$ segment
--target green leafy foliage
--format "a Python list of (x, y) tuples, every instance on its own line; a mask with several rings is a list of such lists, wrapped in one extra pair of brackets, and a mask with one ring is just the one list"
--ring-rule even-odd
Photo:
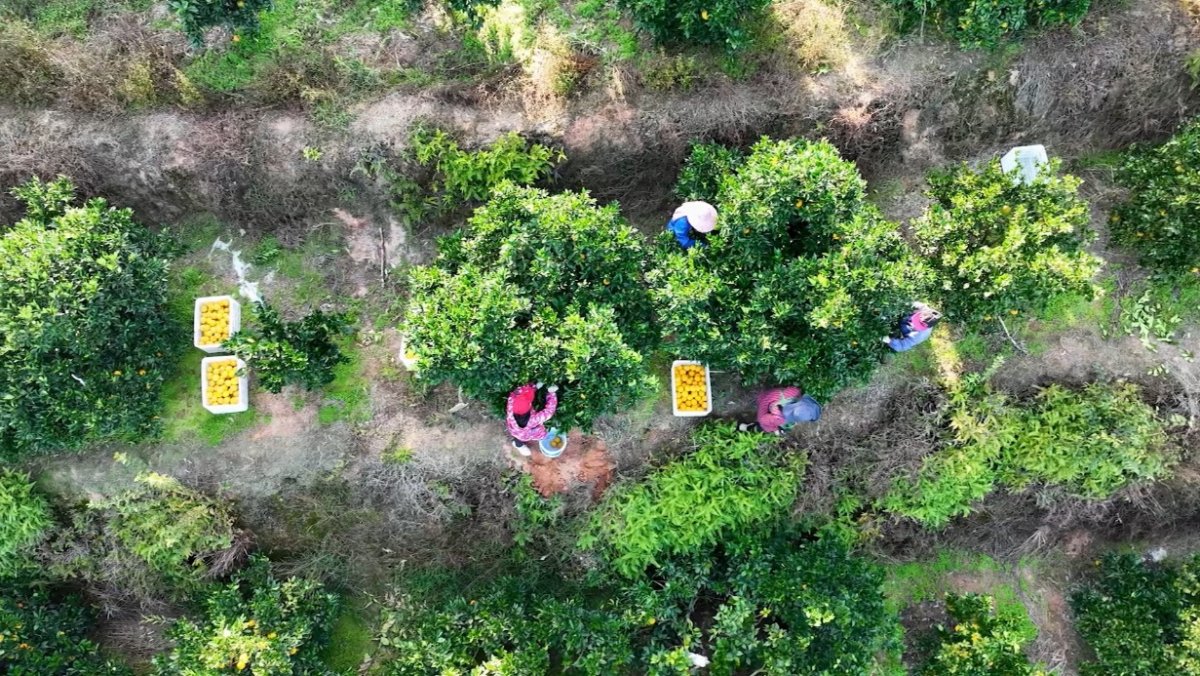
[(994, 49), (1004, 41), (1031, 28), (1078, 24), (1090, 8), (1091, 0), (888, 0), (888, 4), (898, 9), (902, 14), (906, 27), (933, 25), (958, 41), (962, 47), (970, 49)]
[(28, 476), (4, 468), (0, 473), (0, 579), (13, 577), (25, 569), (29, 560), (29, 549), (39, 541), (44, 533), (54, 523), (48, 503), (35, 489)]
[(1094, 292), (1090, 281), (1099, 270), (1102, 261), (1084, 249), (1095, 235), (1088, 230), (1089, 208), (1076, 192), (1081, 181), (1071, 176), (1059, 176), (1057, 160), (1042, 169), (1033, 183), (1027, 185), (1002, 171), (998, 160), (993, 160), (977, 171), (965, 165), (931, 176), (929, 195), (934, 202), (925, 214), (911, 224), (919, 247), (942, 276), (942, 308), (962, 322), (1043, 309), (1054, 296), (1069, 293), (1088, 295)]
[(760, 16), (771, 0), (620, 0), (620, 4), (632, 13), (637, 24), (652, 35), (656, 41), (665, 44), (713, 45), (732, 53), (742, 51), (752, 43), (751, 26)]
[(254, 310), (254, 317), (249, 330), (244, 329), (233, 336), (224, 344), (224, 348), (236, 354), (254, 371), (261, 386), (270, 392), (279, 393), (287, 384), (297, 384), (311, 390), (330, 383), (335, 379), (335, 367), (351, 361), (338, 347), (337, 338), (351, 328), (354, 319), (347, 313), (331, 313), (315, 310), (300, 320), (293, 322), (284, 321), (276, 309), (265, 303), (258, 303)]
[[(649, 279), (664, 336), (674, 339), (671, 349), (680, 356), (736, 372), (747, 382), (799, 383), (818, 400), (872, 373), (883, 350), (878, 338), (891, 333), (898, 318), (931, 282), (930, 270), (907, 248), (895, 225), (888, 222), (864, 199), (864, 183), (853, 164), (843, 160), (828, 142), (762, 140), (754, 146), (742, 166), (720, 177), (717, 200), (718, 229), (708, 237), (708, 245), (683, 251), (664, 233), (660, 263)], [(713, 173), (731, 164), (729, 156), (713, 161), (714, 150), (701, 145), (694, 150), (698, 165), (685, 167), (681, 194), (707, 190), (714, 182)]]
[(1132, 384), (1092, 384), (1076, 392), (1054, 384), (1043, 389), (1029, 402), (1015, 402), (986, 385), (986, 374), (971, 374), (951, 394), (947, 435), (940, 450), (927, 457), (915, 480), (899, 480), (884, 500), (885, 508), (933, 527), (944, 525), (952, 516), (969, 514), (973, 504), (991, 492), (998, 482), (1018, 491), (1035, 482), (1060, 486), (1080, 497), (1103, 500), (1131, 482), (1152, 480), (1166, 475), (1177, 457), (1153, 409), (1142, 401), (1140, 390)]
[(164, 599), (183, 600), (205, 587), (210, 579), (226, 573), (243, 559), (229, 506), (184, 487), (172, 478), (152, 473), (137, 476), (138, 487), (71, 512), (67, 521), (38, 548), (37, 557), (48, 577), (83, 583), (114, 603), (146, 604), (159, 603)]
[(689, 156), (679, 175), (675, 189), (675, 194), (684, 201), (699, 200), (713, 202), (717, 201), (721, 185), (726, 176), (732, 175), (745, 160), (745, 155), (738, 150), (714, 143), (699, 143), (693, 145)]
[(596, 417), (617, 411), (655, 391), (655, 382), (644, 359), (658, 342), (644, 275), (647, 256), (639, 235), (621, 219), (615, 206), (600, 207), (585, 193), (556, 194), (510, 185), (499, 189), (487, 205), (477, 210), (463, 231), (439, 242), (440, 255), (434, 264), (412, 270), (412, 296), (404, 326), (410, 345), (419, 357), (421, 379), (434, 383), (449, 380), (502, 413), (506, 396), (517, 386), (536, 381), (560, 385), (558, 411), (551, 423), (559, 428), (589, 427)]
[(535, 566), (488, 581), (475, 580), (469, 596), (459, 595), (464, 586), (445, 579), (407, 589), (383, 615), (380, 641), (388, 674), (470, 673), (511, 674), (571, 673), (596, 675), (616, 673), (692, 674), (689, 651), (711, 658), (710, 674), (754, 673), (795, 674), (874, 674), (878, 654), (894, 647), (895, 633), (880, 592), (882, 573), (878, 567), (852, 555), (845, 544), (833, 539), (813, 539), (802, 533), (756, 528), (730, 534), (722, 544), (688, 556), (665, 558), (654, 577), (576, 582), (542, 574)]
[(1142, 401), (1140, 388), (1130, 383), (1103, 384), (1097, 383), (1076, 392), (1053, 384), (1039, 391), (1030, 406), (1013, 411), (1011, 419), (1001, 422), (1005, 427), (1017, 430), (1012, 443), (1005, 447), (999, 479), (1011, 487), (1021, 488), (1034, 481), (1064, 486), (1073, 493), (1090, 498), (1105, 498), (1128, 483), (1157, 479), (1167, 474), (1173, 457), (1164, 429), (1152, 408)]
[(4, 231), (0, 238), (0, 378), (0, 455), (9, 456), (74, 447), (91, 440), (141, 437), (156, 430), (162, 383), (171, 373), (171, 356), (182, 345), (182, 330), (169, 320), (166, 296), (170, 248), (166, 239), (134, 223), (130, 210), (110, 208), (104, 200), (96, 199), (75, 207), (73, 184), (62, 177), (47, 184), (35, 179), (13, 193), (26, 204), (27, 217)]
[(667, 556), (691, 553), (715, 543), (723, 534), (771, 521), (792, 504), (803, 470), (799, 461), (783, 462), (765, 452), (777, 441), (773, 436), (740, 433), (733, 424), (718, 424), (701, 427), (693, 436), (694, 451), (658, 470), (645, 481), (609, 495), (599, 510), (595, 512), (579, 543), (585, 548), (600, 547), (616, 570), (629, 578), (641, 575), (648, 566), (659, 565)]
[(1036, 629), (1026, 616), (1014, 617), (997, 613), (992, 597), (973, 594), (948, 594), (945, 599), (949, 620), (947, 627), (939, 627), (937, 632), (938, 648), (919, 672), (922, 676), (976, 676), (982, 674), (993, 676), (1045, 676), (1047, 672), (1031, 664), (1022, 649), (1036, 637)]
[(562, 517), (563, 505), (562, 497), (557, 495), (547, 499), (540, 495), (533, 485), (532, 475), (523, 472), (513, 484), (512, 491), (515, 502), (516, 518), (512, 522), (513, 555), (519, 560), (527, 557), (529, 548), (535, 541), (548, 539), (551, 530), (558, 526)]
[(565, 159), (562, 153), (540, 144), (530, 144), (515, 132), (505, 134), (485, 148), (471, 151), (462, 149), (457, 141), (445, 131), (421, 126), (413, 132), (409, 141), (410, 148), (398, 167), (393, 166), (382, 154), (367, 152), (354, 170), (386, 183), (393, 195), (393, 206), (414, 223), (432, 215), (444, 215), (467, 205), (478, 205), (488, 200), (501, 185), (507, 182), (522, 186), (531, 186), (548, 177), (556, 164)]
[(1097, 570), (1071, 598), (1078, 631), (1095, 652), (1096, 660), (1080, 665), (1081, 676), (1107, 676), (1113, 674), (1194, 674), (1200, 654), (1196, 652), (1196, 618), (1200, 610), (1200, 587), (1196, 584), (1200, 561), (1193, 560), (1183, 564), (1146, 562), (1131, 554), (1112, 554), (1097, 562)]
[(338, 604), (337, 597), (324, 591), (320, 583), (295, 577), (280, 581), (271, 575), (269, 562), (264, 557), (254, 557), (248, 567), (235, 575), (229, 584), (208, 594), (203, 601), (204, 613), (199, 620), (183, 619), (176, 622), (167, 633), (176, 644), (171, 653), (155, 658), (156, 673), (166, 676), (181, 674), (211, 675), (243, 673), (266, 676), (327, 673), (320, 663), (319, 657), (327, 642)]
[(236, 36), (257, 34), (259, 27), (259, 12), (271, 9), (272, 0), (169, 0), (168, 5), (178, 18), (184, 31), (195, 46), (204, 46), (204, 33), (207, 29), (218, 26), (228, 26)]
[(1115, 240), (1138, 251), (1147, 265), (1168, 270), (1193, 269), (1200, 265), (1200, 231), (1195, 227), (1200, 218), (1200, 203), (1196, 196), (1200, 191), (1200, 122), (1192, 122), (1161, 146), (1136, 150), (1125, 157), (1117, 173), (1118, 182), (1130, 190), (1129, 200), (1118, 207), (1110, 219), (1110, 228)]
[(6, 585), (0, 591), (0, 666), (8, 676), (132, 676), (130, 669), (101, 657), (99, 646), (86, 638), (92, 629), (93, 617), (87, 608), (74, 596), (55, 601), (45, 589)]

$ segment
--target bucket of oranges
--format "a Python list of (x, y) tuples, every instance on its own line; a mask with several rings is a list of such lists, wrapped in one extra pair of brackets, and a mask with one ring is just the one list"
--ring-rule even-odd
[(237, 357), (230, 356), (206, 357), (201, 360), (202, 403), (205, 409), (214, 414), (223, 414), (241, 412), (248, 410), (248, 377), (244, 374), (245, 362)]
[(672, 392), (673, 414), (679, 417), (703, 417), (711, 413), (712, 409), (711, 381), (708, 367), (697, 361), (677, 360), (672, 363)]
[(221, 345), (241, 328), (241, 305), (231, 296), (211, 296), (196, 298), (194, 308), (194, 346), (203, 351), (211, 354), (223, 352)]

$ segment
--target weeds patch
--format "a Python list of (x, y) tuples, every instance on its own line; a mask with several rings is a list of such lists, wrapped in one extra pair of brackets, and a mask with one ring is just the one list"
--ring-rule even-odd
[(941, 600), (947, 591), (961, 591), (987, 594), (995, 598), (998, 616), (1022, 618), (1025, 623), (1030, 623), (1025, 607), (1020, 600), (1021, 593), (1028, 591), (1023, 580), (999, 563), (986, 555), (952, 550), (942, 550), (935, 559), (885, 566), (886, 574), (883, 589), (886, 604), (892, 612), (899, 613), (904, 607), (924, 602)]
[(334, 368), (334, 381), (324, 388), (324, 401), (318, 410), (318, 422), (323, 425), (327, 425), (342, 421), (352, 424), (366, 422), (371, 418), (370, 384), (365, 371), (362, 350), (351, 344), (344, 344), (341, 349), (351, 360), (347, 363), (341, 364)]
[(346, 674), (358, 673), (356, 670), (373, 647), (373, 632), (371, 624), (366, 618), (364, 605), (361, 601), (346, 599), (340, 605), (340, 610), (333, 624), (329, 644), (321, 655), (322, 662), (335, 673)]

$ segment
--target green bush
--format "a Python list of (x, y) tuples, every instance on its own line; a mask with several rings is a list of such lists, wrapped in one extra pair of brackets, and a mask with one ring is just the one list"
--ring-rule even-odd
[(542, 574), (535, 565), (490, 581), (472, 578), (470, 596), (460, 595), (465, 585), (444, 579), (407, 589), (383, 615), (380, 640), (388, 675), (399, 676), (436, 673), (541, 674), (693, 674), (689, 651), (711, 658), (710, 674), (761, 673), (800, 675), (877, 673), (877, 657), (896, 646), (895, 625), (883, 604), (881, 569), (853, 555), (844, 543), (793, 532), (756, 528), (732, 533), (721, 544), (690, 556), (666, 558), (653, 577), (594, 579), (581, 583)]
[(1117, 174), (1117, 181), (1131, 191), (1128, 201), (1118, 207), (1110, 218), (1110, 228), (1115, 241), (1138, 251), (1147, 265), (1170, 270), (1193, 269), (1200, 264), (1200, 230), (1195, 226), (1200, 220), (1200, 206), (1193, 197), (1200, 189), (1200, 122), (1192, 122), (1161, 146), (1136, 150), (1124, 159)]
[(484, 149), (473, 151), (462, 150), (456, 140), (443, 131), (435, 129), (418, 129), (411, 140), (413, 153), (418, 163), (435, 171), (430, 190), (447, 206), (455, 206), (465, 201), (479, 203), (487, 200), (501, 183), (510, 182), (524, 186), (533, 185), (549, 175), (555, 163), (563, 159), (562, 154), (540, 144), (529, 144), (515, 132), (505, 134)]
[(13, 577), (25, 569), (29, 560), (29, 549), (39, 541), (46, 530), (54, 524), (47, 501), (38, 493), (27, 475), (4, 469), (0, 473), (0, 579)]
[(1200, 569), (1200, 561), (1194, 560), (1182, 565), (1167, 563), (1160, 565), (1144, 562), (1132, 554), (1106, 555), (1102, 561), (1097, 561), (1097, 570), (1071, 598), (1079, 633), (1095, 653), (1097, 660), (1080, 665), (1080, 676), (1175, 674), (1195, 673), (1197, 654), (1194, 649), (1194, 619), (1200, 608), (1200, 589), (1195, 584), (1196, 574)]
[(341, 351), (337, 343), (338, 337), (347, 333), (353, 325), (353, 317), (347, 313), (331, 313), (315, 310), (299, 321), (285, 322), (277, 310), (263, 301), (255, 306), (250, 328), (241, 330), (222, 346), (244, 361), (249, 369), (253, 370), (260, 385), (269, 392), (278, 393), (288, 384), (298, 384), (311, 391), (334, 381), (336, 366), (350, 362), (350, 358)]
[(1090, 297), (1093, 292), (1091, 281), (1103, 262), (1084, 248), (1095, 236), (1088, 228), (1089, 206), (1076, 194), (1080, 181), (1072, 176), (1059, 176), (1057, 160), (1043, 169), (1032, 185), (1017, 181), (1002, 171), (998, 160), (993, 160), (977, 171), (964, 164), (944, 173), (931, 174), (929, 195), (934, 201), (925, 214), (911, 225), (920, 248), (942, 275), (942, 306), (959, 321), (972, 322), (1042, 309), (1056, 295), (1074, 293)]
[(934, 527), (944, 525), (952, 516), (969, 514), (974, 504), (1001, 483), (1017, 491), (1035, 482), (1059, 486), (1083, 498), (1104, 499), (1129, 483), (1165, 477), (1177, 456), (1152, 408), (1142, 401), (1140, 390), (1132, 384), (1092, 384), (1076, 392), (1054, 384), (1042, 389), (1030, 402), (1015, 402), (989, 388), (984, 377), (968, 376), (950, 398), (948, 435), (942, 448), (927, 458), (914, 481), (899, 480), (883, 502), (887, 509)]
[(410, 222), (415, 223), (430, 215), (444, 215), (466, 206), (476, 206), (488, 200), (502, 184), (507, 182), (529, 187), (548, 177), (556, 164), (565, 159), (563, 154), (544, 145), (527, 143), (516, 131), (505, 134), (485, 148), (473, 151), (463, 150), (454, 138), (442, 130), (418, 126), (409, 139), (410, 148), (402, 158), (402, 166), (396, 168), (380, 153), (367, 153), (360, 161), (355, 170), (386, 183), (393, 196), (393, 207), (405, 215)]
[(1162, 424), (1158, 420), (1153, 409), (1142, 401), (1139, 387), (1128, 383), (1106, 384), (1096, 383), (1076, 392), (1054, 384), (1042, 389), (1028, 407), (1017, 410), (1003, 424), (1017, 431), (1012, 442), (1004, 447), (1000, 480), (1018, 490), (1033, 481), (1063, 486), (1075, 494), (1090, 498), (1105, 498), (1130, 482), (1152, 480), (1165, 476), (1174, 458)]
[(1050, 27), (1078, 24), (1090, 8), (1091, 0), (888, 0), (888, 4), (902, 12), (904, 28), (933, 25), (958, 41), (963, 48), (972, 49), (984, 48), (993, 49), (1010, 37), (1016, 36), (1033, 27)]
[(184, 487), (172, 478), (154, 473), (137, 476), (138, 486), (107, 500), (96, 502), (72, 513), (68, 523), (52, 535), (38, 551), (39, 560), (49, 577), (78, 581), (98, 591), (99, 597), (137, 604), (161, 603), (162, 599), (184, 600), (204, 587), (210, 579), (227, 573), (243, 559), (230, 507)]
[(1046, 676), (1047, 672), (1031, 664), (1022, 649), (1036, 637), (1036, 628), (1026, 616), (1014, 617), (997, 613), (993, 598), (974, 594), (948, 594), (945, 600), (948, 616), (948, 626), (937, 628), (938, 645), (934, 653), (918, 672), (923, 676), (977, 676), (983, 674), (990, 676)]
[(701, 200), (715, 203), (720, 193), (721, 183), (727, 177), (733, 175), (745, 160), (745, 156), (739, 150), (712, 143), (697, 143), (692, 146), (690, 154), (679, 175), (675, 189), (676, 196), (685, 201)]
[(297, 578), (280, 581), (271, 575), (269, 562), (264, 557), (254, 557), (249, 567), (237, 574), (229, 584), (208, 594), (203, 601), (203, 615), (199, 620), (183, 619), (176, 622), (167, 633), (176, 644), (170, 653), (155, 658), (156, 673), (166, 676), (183, 674), (210, 675), (247, 673), (257, 676), (290, 676), (296, 674), (328, 674), (320, 661), (320, 654), (327, 643), (338, 604), (337, 596), (324, 592), (321, 583)]
[(44, 589), (5, 585), (0, 591), (0, 668), (10, 676), (132, 676), (132, 672), (122, 665), (105, 659), (100, 655), (100, 648), (86, 637), (92, 631), (93, 617), (77, 598), (70, 597), (55, 602)]
[(0, 455), (11, 457), (27, 453), (75, 447), (92, 440), (141, 437), (156, 430), (161, 386), (174, 369), (173, 357), (183, 341), (182, 328), (170, 321), (166, 300), (169, 247), (167, 240), (133, 223), (130, 210), (112, 208), (98, 198), (74, 207), (74, 186), (64, 177), (46, 184), (36, 179), (13, 193), (26, 204), (27, 217), (0, 234), (0, 363)]
[(557, 428), (588, 427), (598, 416), (622, 410), (655, 390), (656, 384), (644, 359), (658, 342), (644, 276), (647, 256), (638, 234), (622, 221), (615, 206), (600, 207), (585, 193), (556, 194), (511, 185), (499, 189), (487, 205), (477, 210), (463, 231), (439, 242), (440, 255), (434, 264), (412, 270), (412, 295), (404, 327), (413, 350), (418, 354), (421, 379), (434, 383), (448, 380), (503, 414), (505, 398), (517, 385), (539, 381), (559, 384), (559, 408), (552, 422)]
[(685, 166), (683, 194), (717, 184), (718, 229), (708, 239), (709, 246), (682, 251), (666, 233), (661, 238), (660, 264), (649, 278), (664, 336), (674, 340), (670, 351), (684, 358), (700, 360), (715, 368), (738, 372), (746, 382), (798, 383), (820, 400), (848, 384), (865, 378), (876, 368), (884, 348), (878, 339), (892, 332), (899, 317), (931, 282), (929, 269), (908, 250), (895, 225), (888, 222), (864, 199), (865, 184), (852, 163), (843, 160), (828, 142), (761, 140), (740, 167), (716, 181), (712, 167), (725, 167), (728, 158), (714, 162), (712, 149), (699, 145), (694, 156), (701, 166)]
[(620, 5), (631, 12), (637, 24), (652, 35), (656, 41), (665, 44), (715, 45), (729, 52), (739, 52), (752, 43), (751, 27), (771, 0), (620, 0)]
[(764, 451), (776, 441), (775, 437), (740, 433), (732, 423), (700, 427), (693, 436), (694, 452), (657, 470), (641, 483), (609, 494), (601, 507), (594, 513), (579, 545), (586, 549), (598, 547), (609, 557), (611, 566), (627, 577), (640, 576), (648, 566), (659, 565), (667, 556), (691, 553), (717, 542), (722, 536), (772, 520), (790, 507), (803, 474), (800, 462), (784, 463)]
[(183, 30), (195, 46), (204, 46), (204, 32), (211, 27), (228, 26), (239, 39), (244, 35), (255, 35), (259, 29), (259, 13), (271, 9), (272, 0), (168, 0), (168, 6), (180, 21)]

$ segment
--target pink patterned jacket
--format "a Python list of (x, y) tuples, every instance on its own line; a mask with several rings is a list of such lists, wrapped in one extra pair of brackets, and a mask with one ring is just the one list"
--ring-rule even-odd
[(777, 412), (771, 411), (772, 407), (780, 403), (784, 400), (790, 400), (798, 398), (802, 393), (798, 387), (787, 387), (769, 390), (762, 393), (758, 399), (757, 422), (764, 432), (775, 433), (786, 421), (781, 411)]
[(539, 411), (530, 411), (529, 419), (524, 427), (519, 426), (513, 414), (513, 403), (518, 391), (525, 388), (532, 388), (534, 385), (526, 385), (510, 394), (506, 406), (506, 428), (510, 435), (521, 442), (532, 442), (539, 441), (548, 435), (548, 431), (543, 424), (554, 415), (557, 407), (557, 396), (555, 392), (547, 392), (545, 408)]

